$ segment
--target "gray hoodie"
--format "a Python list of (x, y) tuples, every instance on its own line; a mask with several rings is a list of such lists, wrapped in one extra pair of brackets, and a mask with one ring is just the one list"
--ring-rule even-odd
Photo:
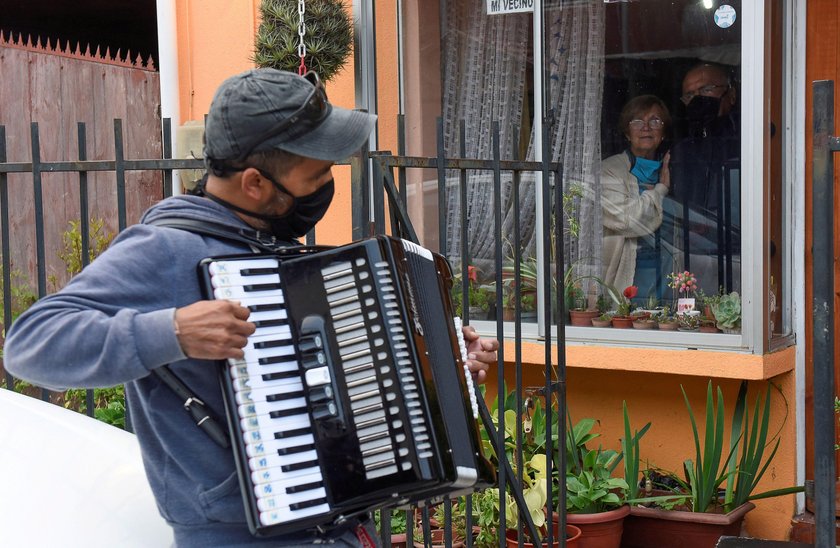
[[(132, 425), (140, 443), (147, 476), (162, 516), (173, 526), (177, 546), (240, 546), (263, 542), (277, 546), (309, 545), (317, 539), (305, 534), (259, 539), (250, 536), (245, 523), (244, 508), (231, 450), (220, 447), (195, 425), (177, 396), (150, 371), (165, 364), (223, 421), (224, 410), (216, 363), (185, 358), (174, 332), (174, 310), (202, 299), (197, 272), (198, 263), (202, 258), (250, 252), (246, 246), (180, 230), (144, 224), (166, 215), (209, 220), (239, 228), (247, 226), (229, 210), (205, 198), (182, 196), (166, 199), (148, 210), (140, 223), (124, 230), (107, 250), (57, 293), (43, 298), (21, 315), (9, 330), (4, 349), (4, 365), (10, 374), (38, 385), (57, 390), (74, 387), (105, 387), (125, 383)], [(360, 546), (357, 536), (348, 530), (336, 532), (330, 540), (339, 545)]]

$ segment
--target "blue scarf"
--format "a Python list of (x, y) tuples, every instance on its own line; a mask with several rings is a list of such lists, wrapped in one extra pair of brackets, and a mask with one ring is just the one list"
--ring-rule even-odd
[(659, 173), (662, 165), (661, 161), (653, 160), (634, 156), (628, 149), (627, 154), (631, 164), (631, 168), (630, 173), (634, 175), (640, 184), (656, 184), (659, 180)]

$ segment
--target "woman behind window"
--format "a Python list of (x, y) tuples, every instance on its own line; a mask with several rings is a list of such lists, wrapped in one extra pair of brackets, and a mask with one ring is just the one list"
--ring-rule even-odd
[(666, 131), (670, 129), (671, 118), (664, 102), (652, 95), (642, 95), (632, 99), (623, 107), (619, 120), (619, 128), (629, 142), (627, 150), (603, 160), (601, 180), (602, 192), (601, 201), (603, 224), (603, 264), (604, 281), (621, 291), (630, 284), (639, 287), (638, 300), (644, 302), (651, 295), (661, 300), (666, 272), (662, 272), (662, 257), (658, 231), (663, 219), (662, 201), (670, 190), (669, 153), (661, 157), (659, 149)]

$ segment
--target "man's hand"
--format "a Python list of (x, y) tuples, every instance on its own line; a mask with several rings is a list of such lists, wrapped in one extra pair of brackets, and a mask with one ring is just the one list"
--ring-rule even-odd
[(175, 319), (178, 340), (184, 353), (190, 358), (215, 360), (233, 358), (239, 359), (244, 356), (243, 348), (247, 343), (247, 339), (255, 330), (255, 324), (246, 321), (250, 314), (248, 309), (233, 301), (216, 300), (212, 301), (200, 301), (176, 310)]
[(497, 339), (485, 339), (481, 338), (472, 326), (463, 326), (462, 331), (467, 346), (468, 356), (467, 363), (475, 381), (480, 384), (485, 382), (487, 377), (487, 372), (491, 363), (497, 363), (497, 351), (500, 345)]

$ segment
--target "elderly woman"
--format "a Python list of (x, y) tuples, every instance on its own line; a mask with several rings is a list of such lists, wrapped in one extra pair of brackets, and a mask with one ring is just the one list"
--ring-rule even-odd
[(671, 121), (668, 110), (663, 101), (652, 95), (643, 95), (630, 100), (622, 110), (619, 121), (619, 128), (628, 140), (628, 148), (623, 152), (605, 159), (602, 163), (601, 185), (602, 189), (601, 201), (603, 229), (603, 267), (604, 281), (621, 291), (629, 285), (637, 286), (640, 301), (652, 296), (660, 298), (663, 277), (657, 232), (663, 220), (663, 199), (670, 191), (669, 154), (662, 156), (659, 149)]

